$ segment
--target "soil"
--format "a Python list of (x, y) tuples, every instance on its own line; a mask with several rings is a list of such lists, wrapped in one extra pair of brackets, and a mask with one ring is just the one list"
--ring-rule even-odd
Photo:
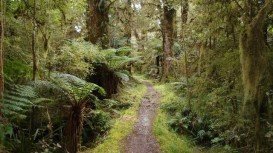
[(128, 153), (158, 153), (160, 152), (160, 148), (154, 135), (152, 130), (153, 126), (153, 122), (156, 115), (156, 111), (158, 107), (159, 93), (154, 90), (153, 86), (149, 83), (144, 82), (146, 83), (148, 89), (147, 92), (143, 98), (139, 108), (138, 121), (135, 125), (133, 131), (125, 140), (125, 152)]

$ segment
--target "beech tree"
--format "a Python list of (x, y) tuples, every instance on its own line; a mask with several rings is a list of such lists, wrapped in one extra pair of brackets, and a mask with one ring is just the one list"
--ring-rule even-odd
[(244, 29), (241, 34), (240, 43), (240, 49), (242, 68), (243, 81), (244, 91), (244, 115), (249, 119), (255, 118), (254, 123), (255, 127), (255, 131), (256, 145), (255, 152), (261, 152), (261, 145), (263, 140), (264, 130), (265, 123), (262, 123), (261, 119), (272, 115), (272, 111), (268, 106), (272, 105), (270, 101), (268, 101), (266, 93), (269, 91), (272, 84), (272, 74), (269, 66), (268, 59), (269, 49), (264, 39), (264, 29), (265, 21), (269, 12), (272, 10), (272, 6), (273, 4), (271, 0), (266, 0), (263, 6), (259, 9), (257, 14), (253, 15), (253, 11), (250, 4), (245, 1), (245, 8), (246, 12), (244, 18)]

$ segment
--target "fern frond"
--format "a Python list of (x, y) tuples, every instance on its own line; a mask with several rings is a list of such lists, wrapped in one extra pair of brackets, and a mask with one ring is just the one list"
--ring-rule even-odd
[(4, 108), (10, 110), (18, 112), (19, 111), (23, 111), (21, 112), (25, 111), (24, 108), (19, 106), (20, 105), (16, 105), (9, 103), (4, 103), (3, 106)]
[(71, 97), (75, 97), (76, 101), (77, 101), (91, 94), (92, 92), (92, 91), (96, 90), (100, 92), (100, 94), (104, 95), (105, 93), (104, 89), (101, 87), (93, 83), (86, 82), (86, 81), (79, 78), (75, 76), (68, 74), (55, 74), (53, 78), (54, 83), (55, 83), (71, 95), (73, 96)]
[(26, 113), (34, 104), (32, 100), (36, 99), (37, 97), (37, 95), (33, 88), (30, 86), (20, 85), (16, 85), (14, 86), (10, 86), (6, 89), (5, 90), (3, 100), (3, 106), (2, 111), (5, 116), (11, 119), (23, 119), (26, 117)]

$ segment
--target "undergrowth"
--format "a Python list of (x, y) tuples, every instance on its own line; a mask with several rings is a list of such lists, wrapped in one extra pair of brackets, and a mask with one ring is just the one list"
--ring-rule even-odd
[[(198, 137), (193, 137), (187, 133), (187, 131), (180, 130), (181, 126), (188, 126), (192, 124), (187, 124), (183, 121), (188, 117), (176, 118), (180, 114), (187, 108), (187, 104), (186, 100), (183, 95), (179, 96), (173, 87), (173, 84), (163, 84), (161, 85), (157, 85), (155, 88), (159, 91), (161, 95), (160, 108), (159, 112), (154, 124), (154, 133), (158, 140), (161, 147), (161, 151), (165, 153), (220, 153), (233, 152), (222, 146), (216, 145), (208, 148), (200, 147), (195, 144), (199, 139), (201, 140), (200, 134), (196, 136)], [(179, 123), (182, 122), (184, 123), (181, 125), (171, 126), (178, 121)], [(176, 128), (179, 127), (179, 129)], [(184, 129), (186, 128), (181, 128)]]

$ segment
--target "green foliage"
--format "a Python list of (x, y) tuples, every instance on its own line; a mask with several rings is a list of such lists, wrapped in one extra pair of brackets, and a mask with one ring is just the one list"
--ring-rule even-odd
[(96, 64), (104, 63), (107, 67), (115, 72), (115, 74), (123, 80), (128, 81), (130, 75), (125, 68), (129, 65), (137, 62), (141, 62), (140, 57), (132, 55), (132, 48), (128, 47), (122, 47), (117, 49), (113, 49), (101, 50), (97, 47), (88, 42), (80, 40), (73, 40), (67, 42), (57, 54), (58, 54), (53, 64), (56, 70), (78, 76), (82, 78), (86, 77), (87, 74), (92, 74), (95, 63)]
[[(53, 77), (52, 81), (57, 85), (63, 89), (64, 91), (68, 93), (70, 98), (72, 98), (72, 102), (77, 102), (81, 100), (92, 93), (95, 89), (96, 90), (101, 94), (104, 95), (105, 93), (104, 89), (95, 84), (87, 82), (75, 76), (68, 74), (55, 74)], [(75, 100), (77, 101), (74, 101)]]
[(12, 136), (13, 134), (13, 129), (11, 124), (6, 124), (0, 123), (0, 144), (4, 144), (6, 135)]
[(100, 108), (105, 109), (111, 112), (111, 111), (118, 112), (118, 110), (122, 110), (130, 108), (132, 105), (132, 103), (130, 102), (122, 102), (117, 100), (109, 99), (105, 99), (101, 101), (97, 106)]
[(154, 133), (158, 140), (161, 148), (162, 152), (167, 153), (179, 153), (177, 152), (186, 153), (192, 153), (195, 148), (193, 148), (193, 146), (190, 142), (186, 137), (181, 137), (171, 130), (170, 130), (168, 125), (167, 123), (168, 119), (165, 113), (161, 111), (160, 111), (155, 121), (154, 126)]
[(4, 71), (5, 77), (8, 80), (14, 82), (22, 82), (26, 80), (30, 77), (31, 73), (31, 70), (29, 66), (24, 62), (20, 60), (7, 60), (5, 63)]
[(162, 50), (162, 40), (161, 40), (157, 38), (152, 38), (154, 39), (150, 39), (145, 42), (145, 47), (147, 47), (148, 48), (139, 53), (142, 58), (143, 61), (146, 61), (141, 63), (141, 65), (136, 65), (142, 67), (140, 68), (142, 72), (148, 73), (153, 69), (158, 68), (155, 65), (156, 57), (161, 56), (163, 55)]
[[(110, 0), (109, 19), (111, 24), (107, 30), (112, 48), (103, 50), (99, 47), (84, 40), (86, 36), (86, 8), (88, 4), (86, 0), (36, 0), (36, 13), (34, 17), (34, 0), (2, 0), (6, 10), (4, 16), (5, 23), (4, 30), (4, 65), (5, 91), (1, 111), (4, 117), (4, 122), (0, 124), (0, 141), (12, 135), (12, 130), (15, 126), (22, 135), (12, 137), (14, 142), (10, 148), (15, 152), (46, 152), (46, 149), (57, 147), (56, 143), (52, 141), (62, 139), (58, 137), (53, 140), (47, 141), (48, 121), (48, 113), (53, 123), (53, 130), (62, 131), (64, 117), (68, 110), (58, 108), (88, 100), (88, 105), (86, 111), (86, 142), (88, 143), (88, 133), (97, 137), (104, 137), (105, 132), (109, 129), (112, 118), (123, 116), (117, 120), (105, 141), (94, 152), (105, 152), (111, 149), (115, 152), (119, 152), (118, 144), (130, 131), (136, 119), (138, 102), (144, 93), (144, 86), (131, 87), (126, 91), (121, 90), (123, 94), (119, 99), (109, 99), (99, 100), (94, 94), (105, 94), (104, 89), (95, 84), (87, 82), (83, 79), (90, 75), (96, 76), (94, 70), (95, 66), (101, 64), (114, 75), (115, 82), (128, 82), (132, 75), (130, 69), (132, 65), (142, 72), (152, 74), (155, 78), (162, 70), (162, 62), (163, 54), (161, 21), (162, 9), (162, 1), (148, 0), (144, 1), (132, 0), (128, 10), (127, 2)], [(175, 29), (175, 40), (172, 50), (174, 55), (171, 59), (170, 80), (176, 81), (169, 85), (157, 87), (162, 93), (161, 109), (155, 123), (154, 131), (161, 145), (163, 152), (197, 152), (186, 139), (179, 137), (175, 132), (182, 134), (186, 133), (193, 137), (197, 142), (211, 146), (221, 146), (215, 150), (220, 152), (223, 144), (231, 152), (230, 146), (240, 148), (244, 152), (253, 152), (251, 145), (255, 140), (251, 126), (242, 116), (241, 112), (242, 108), (243, 94), (241, 75), (241, 66), (238, 48), (238, 39), (242, 30), (242, 24), (246, 24), (243, 17), (249, 14), (243, 1), (228, 1), (184, 0), (189, 3), (188, 21), (181, 27), (181, 13), (177, 13)], [(263, 119), (264, 141), (270, 151), (273, 138), (272, 120)], [(38, 63), (38, 81), (30, 82), (32, 75), (32, 35), (35, 31), (35, 51)], [(264, 29), (267, 46), (272, 47), (273, 25), (271, 12), (267, 17)], [(251, 4), (251, 16), (255, 16), (263, 4), (262, 0)], [(179, 0), (168, 1), (178, 12), (182, 6)], [(31, 129), (27, 129), (29, 123), (32, 118), (39, 120), (39, 124)], [(264, 98), (269, 103), (263, 107), (273, 107), (268, 104), (272, 101), (272, 94), (269, 90)], [(267, 69), (271, 74), (273, 54), (269, 53), (266, 57), (269, 61), (270, 68)], [(32, 134), (43, 137), (38, 139), (44, 141), (37, 143), (32, 141)], [(191, 99), (192, 110), (188, 111), (186, 100)], [(183, 59), (187, 50), (188, 56), (187, 62)], [(127, 43), (131, 34), (132, 38), (131, 44)], [(40, 144), (44, 149), (36, 149)], [(272, 116), (272, 112), (268, 112), (267, 116)], [(112, 83), (110, 78), (105, 83)], [(260, 62), (255, 60), (254, 65)], [(181, 11), (187, 11), (184, 7)], [(127, 45), (133, 47), (121, 47)], [(187, 77), (184, 70), (188, 72)], [(34, 134), (35, 130), (39, 134)]]
[(98, 48), (93, 45), (90, 45), (92, 44), (84, 41), (74, 40), (72, 41), (67, 41), (66, 43), (57, 54), (58, 55), (54, 61), (53, 66), (54, 64), (57, 69), (57, 70), (63, 72), (76, 75), (78, 76), (85, 77), (89, 72), (92, 68), (91, 62), (99, 55), (96, 54), (100, 52), (99, 51)]
[(26, 114), (27, 112), (31, 107), (36, 105), (35, 102), (37, 102), (38, 98), (36, 92), (35, 92), (33, 87), (29, 86), (18, 85), (9, 88), (5, 90), (3, 102), (3, 106), (2, 113), (7, 117), (13, 120), (14, 119), (22, 119), (26, 118)]
[[(85, 116), (85, 122), (83, 132), (83, 143), (90, 143), (90, 139), (91, 141), (92, 142), (96, 142), (96, 140), (101, 138), (109, 130), (111, 126), (111, 118), (110, 114), (100, 110), (91, 111), (91, 112)], [(92, 137), (92, 141), (91, 139)]]
[[(171, 152), (172, 148), (178, 149), (178, 145), (174, 145), (168, 144), (169, 141), (173, 142), (174, 140), (165, 140), (169, 135), (173, 135), (169, 139), (177, 137), (173, 134), (166, 134), (167, 129), (172, 129), (170, 130), (182, 135), (182, 139), (184, 134), (191, 136), (193, 141), (197, 143), (208, 147), (209, 146), (213, 148), (205, 152), (217, 152), (217, 150), (221, 150), (221, 152), (236, 152), (228, 145), (222, 146), (228, 139), (223, 135), (218, 127), (213, 123), (219, 123), (219, 121), (214, 122), (208, 115), (204, 116), (199, 116), (184, 106), (187, 106), (185, 99), (183, 99), (177, 95), (176, 90), (173, 85), (169, 84), (170, 85), (160, 85), (156, 87), (162, 94), (161, 105), (161, 113), (160, 111), (161, 118), (158, 117), (157, 122), (161, 122), (155, 124), (155, 128), (160, 140), (162, 140), (162, 143), (166, 148), (163, 149), (168, 151), (165, 152)], [(198, 148), (190, 148), (188, 147), (192, 145), (186, 143), (187, 147), (186, 147), (184, 143), (184, 149), (188, 148), (188, 152), (194, 152), (198, 150)], [(166, 126), (162, 129), (158, 127), (164, 126), (162, 125)]]
[[(15, 86), (9, 85), (4, 94), (2, 114), (7, 118), (14, 124), (24, 123), (25, 120), (28, 116), (31, 109), (32, 113), (36, 112), (36, 115), (34, 118), (39, 119), (41, 124), (48, 121), (48, 117), (42, 117), (45, 110), (52, 107), (53, 108), (61, 104), (67, 105), (70, 104), (74, 104), (82, 101), (85, 97), (90, 97), (88, 102), (93, 102), (92, 100), (96, 101), (98, 99), (91, 93), (95, 90), (102, 94), (105, 94), (104, 90), (100, 87), (95, 84), (89, 83), (75, 76), (68, 74), (60, 74), (55, 73), (50, 81), (38, 81), (29, 83), (29, 85), (17, 85)], [(29, 144), (34, 148), (38, 149), (39, 147), (35, 144), (37, 143), (32, 141), (32, 136), (28, 136), (23, 133), (18, 134), (17, 132), (15, 137), (7, 131), (5, 127), (1, 125), (1, 138), (7, 138), (8, 135), (10, 135), (8, 146), (13, 149), (12, 150), (20, 152), (28, 150), (29, 152), (30, 148), (24, 143), (19, 142), (24, 141)], [(109, 122), (110, 116), (105, 114), (96, 113), (91, 115), (91, 120), (96, 129), (96, 131), (102, 134), (109, 128)], [(40, 126), (39, 127), (36, 132), (34, 137), (44, 137), (46, 127)], [(60, 118), (59, 113), (58, 115), (59, 110), (56, 112), (47, 112), (55, 115), (51, 121), (56, 124), (62, 124), (55, 118)], [(54, 143), (46, 139), (44, 143)], [(34, 111), (38, 109), (44, 111), (38, 112)], [(101, 119), (101, 123), (97, 121)], [(20, 148), (16, 147), (20, 144)], [(10, 126), (11, 130), (14, 127)], [(36, 125), (32, 128), (38, 127)], [(57, 132), (56, 135), (60, 135)], [(92, 118), (96, 116), (96, 118)], [(55, 131), (58, 132), (59, 130)]]
[(100, 53), (100, 54), (97, 59), (97, 60), (98, 63), (102, 62), (106, 64), (111, 69), (115, 70), (119, 70), (123, 68), (128, 64), (132, 63), (139, 62), (141, 61), (139, 56), (131, 57), (130, 58), (132, 50), (132, 49), (127, 47), (122, 47), (124, 48), (114, 49), (102, 50)]

